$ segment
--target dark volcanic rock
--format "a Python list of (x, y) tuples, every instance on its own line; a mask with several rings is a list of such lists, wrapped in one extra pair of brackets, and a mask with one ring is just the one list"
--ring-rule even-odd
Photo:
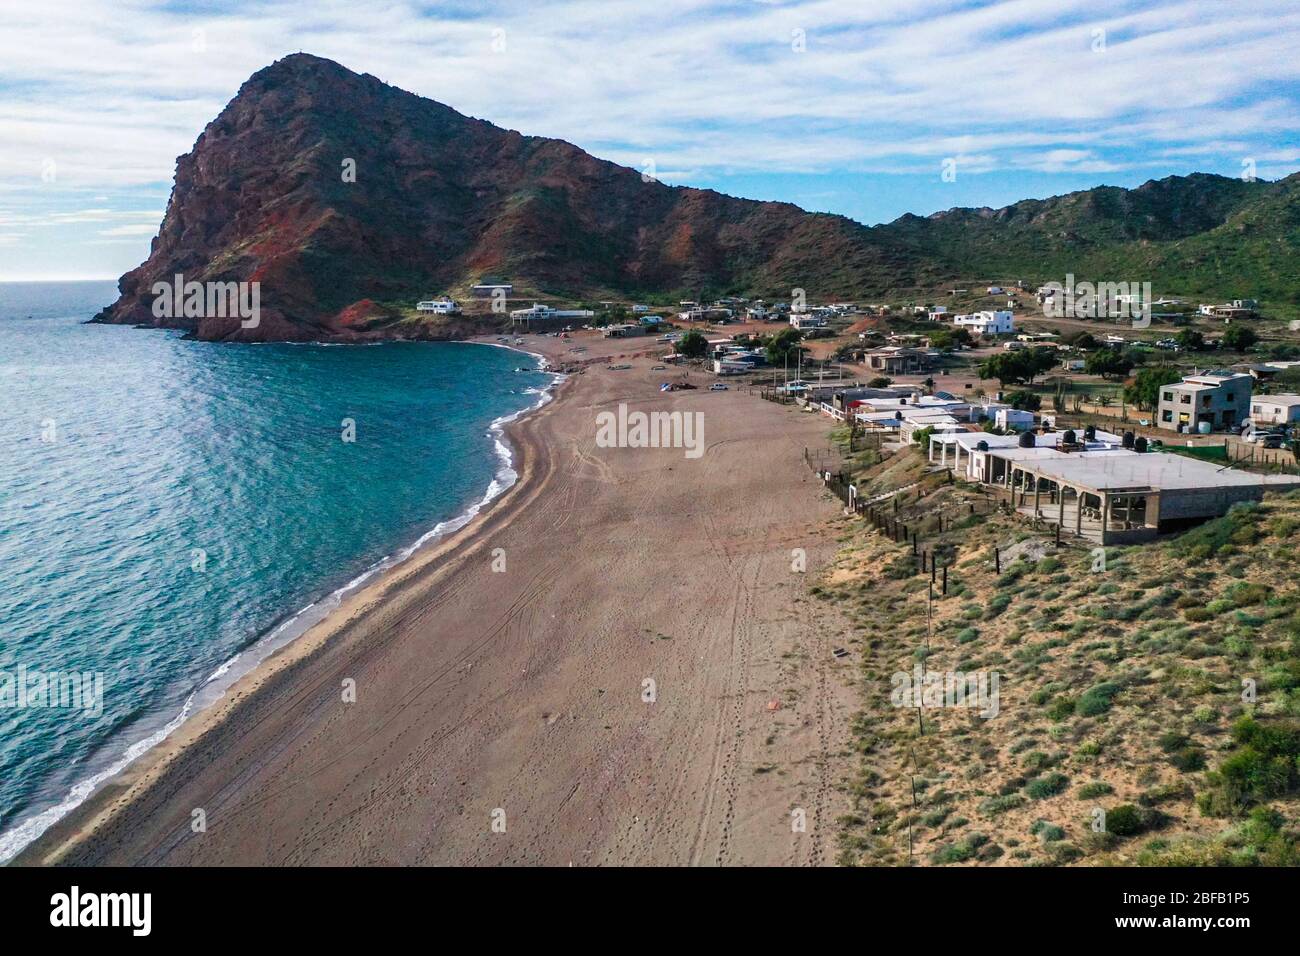
[[(588, 299), (674, 294), (694, 298), (733, 293), (787, 300), (798, 287), (816, 300), (919, 294), (955, 279), (1062, 279), (1067, 271), (1092, 280), (1154, 279), (1159, 291), (1300, 299), (1293, 258), (1300, 245), (1300, 175), (1273, 184), (1197, 174), (1154, 181), (1132, 190), (1105, 187), (994, 209), (959, 209), (868, 228), (843, 217), (806, 212), (790, 204), (735, 199), (712, 191), (645, 182), (639, 172), (592, 157), (569, 143), (507, 131), (312, 55), (296, 54), (255, 73), (179, 162), (166, 216), (146, 262), (120, 279), (120, 299), (96, 320), (183, 328), (213, 340), (342, 340), (459, 336), (474, 328), (473, 320), (413, 322), (409, 312), (416, 299), (449, 291), (464, 299), (469, 285), (490, 273), (513, 281), (517, 295)], [(262, 322), (246, 330), (237, 318), (154, 318), (152, 286), (179, 273), (188, 281), (258, 281)], [(343, 181), (344, 160), (355, 161), (356, 182)]]
[[(814, 295), (846, 295), (897, 282), (901, 271), (862, 226), (842, 217), (806, 213), (793, 205), (735, 199), (714, 192), (645, 182), (636, 171), (594, 158), (569, 143), (510, 132), (313, 56), (298, 53), (255, 73), (180, 161), (163, 225), (146, 262), (120, 279), (121, 298), (96, 320), (187, 328), (204, 339), (304, 340), (400, 337), (423, 334), (418, 324), (397, 325), (401, 306), (445, 290), (463, 290), (484, 274), (508, 276), (519, 292), (584, 297), (666, 292), (696, 295), (742, 289), (787, 298), (796, 286)], [(242, 330), (238, 319), (154, 318), (152, 286), (179, 273), (188, 281), (258, 281), (261, 295), (261, 324)], [(343, 161), (355, 160), (356, 182), (344, 182)]]

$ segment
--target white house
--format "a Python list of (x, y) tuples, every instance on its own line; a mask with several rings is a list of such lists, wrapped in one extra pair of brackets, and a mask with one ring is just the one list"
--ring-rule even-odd
[(1032, 428), (1034, 424), (1034, 413), (1027, 411), (1006, 407), (996, 409), (994, 416), (995, 426), (1005, 431), (1014, 430), (1018, 431)]
[(435, 300), (426, 300), (418, 302), (416, 307), (418, 312), (422, 312), (438, 314), (456, 314), (460, 312), (460, 308), (457, 302), (449, 298), (444, 298)]
[(966, 328), (977, 335), (986, 336), (1014, 333), (1013, 313), (1009, 310), (987, 311), (955, 316), (953, 321), (955, 326)]
[(512, 310), (510, 314), (512, 323), (524, 323), (554, 319), (588, 319), (594, 317), (594, 312), (590, 310), (558, 310), (542, 304), (535, 303), (527, 309)]
[(1252, 398), (1250, 419), (1256, 426), (1300, 423), (1300, 395), (1260, 395)]
[(824, 316), (807, 313), (792, 313), (789, 320), (792, 327), (800, 330), (818, 328), (826, 327), (826, 320)]

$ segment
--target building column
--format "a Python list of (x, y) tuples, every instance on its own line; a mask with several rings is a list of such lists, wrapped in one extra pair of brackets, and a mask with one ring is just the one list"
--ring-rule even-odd
[(1033, 504), (1034, 510), (1034, 519), (1036, 522), (1039, 516), (1039, 512), (1041, 493), (1041, 480), (1039, 476), (1035, 475), (1034, 484), (1034, 500)]
[(1056, 491), (1058, 502), (1058, 528), (1063, 528), (1064, 520), (1064, 514), (1065, 492), (1064, 486), (1058, 482)]

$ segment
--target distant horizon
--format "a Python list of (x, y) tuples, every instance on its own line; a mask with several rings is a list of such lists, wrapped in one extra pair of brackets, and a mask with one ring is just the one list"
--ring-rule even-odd
[(8, 278), (0, 277), (0, 284), (31, 284), (55, 282), (117, 282), (121, 276), (106, 276), (104, 277), (36, 277)]

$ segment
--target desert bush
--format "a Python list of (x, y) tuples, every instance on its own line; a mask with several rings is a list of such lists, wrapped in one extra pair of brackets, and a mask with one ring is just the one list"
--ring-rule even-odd
[(1077, 791), (1077, 796), (1081, 799), (1093, 799), (1113, 793), (1113, 788), (1110, 784), (1099, 781), (1095, 781), (1080, 786)]
[(1033, 799), (1038, 800), (1045, 799), (1059, 794), (1064, 791), (1068, 784), (1068, 779), (1065, 775), (1058, 772), (1053, 772), (1037, 778), (1029, 782), (1025, 787), (1026, 794)]
[(1244, 717), (1233, 726), (1232, 737), (1239, 747), (1206, 776), (1207, 789), (1198, 796), (1198, 807), (1208, 816), (1222, 817), (1239, 815), (1253, 806), (1269, 799), (1290, 794), (1300, 783), (1300, 770), (1297, 765), (1300, 754), (1300, 725), (1292, 721), (1261, 722), (1252, 717)]
[(1087, 717), (1099, 715), (1106, 712), (1110, 709), (1113, 697), (1122, 689), (1119, 684), (1112, 682), (1103, 682), (1087, 690), (1081, 695), (1076, 704), (1076, 712), (1081, 716)]

